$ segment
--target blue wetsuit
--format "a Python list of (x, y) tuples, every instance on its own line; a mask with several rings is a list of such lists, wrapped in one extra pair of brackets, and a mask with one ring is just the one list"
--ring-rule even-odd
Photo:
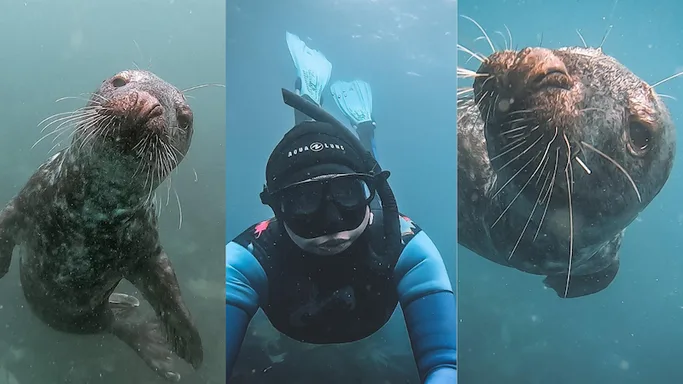
[(436, 247), (427, 235), (407, 217), (401, 216), (402, 253), (392, 256), (383, 251), (382, 210), (373, 209), (374, 221), (350, 248), (338, 255), (324, 257), (307, 254), (294, 244), (280, 223), (275, 219), (266, 220), (247, 229), (226, 246), (226, 320), (227, 374), (229, 378), (243, 340), (248, 324), (258, 309), (262, 308), (274, 327), (291, 338), (317, 344), (351, 342), (365, 338), (380, 329), (389, 319), (397, 304), (401, 304), (421, 380), (426, 384), (456, 384), (456, 330), (457, 322), (455, 297), (442, 259)]

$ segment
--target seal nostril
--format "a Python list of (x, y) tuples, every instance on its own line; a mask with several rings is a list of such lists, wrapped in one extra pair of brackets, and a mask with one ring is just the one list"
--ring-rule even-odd
[(552, 69), (539, 74), (532, 78), (531, 83), (540, 88), (558, 88), (569, 89), (569, 81), (568, 76), (566, 72), (560, 69)]
[(160, 104), (156, 103), (151, 109), (148, 116), (148, 119), (151, 119), (162, 115), (163, 113), (163, 108)]
[(543, 80), (554, 77), (559, 76), (566, 76), (566, 74), (562, 71), (558, 69), (554, 69), (540, 74), (534, 77), (532, 81), (537, 84), (540, 84)]

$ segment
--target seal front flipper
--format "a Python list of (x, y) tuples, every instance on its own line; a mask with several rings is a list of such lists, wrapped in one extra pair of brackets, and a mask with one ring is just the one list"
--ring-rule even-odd
[(19, 221), (20, 215), (16, 208), (15, 199), (13, 199), (0, 213), (0, 278), (4, 276), (8, 271), (10, 267), (13, 250), (16, 244), (16, 236), (19, 225)]
[(164, 251), (159, 247), (158, 254), (145, 260), (125, 276), (141, 293), (154, 309), (161, 322), (162, 326), (174, 352), (197, 369), (203, 361), (203, 349), (200, 336), (192, 320), (189, 312), (182, 300), (180, 289), (170, 261)]
[(604, 290), (613, 281), (617, 274), (619, 269), (619, 259), (615, 259), (607, 268), (591, 274), (581, 275), (572, 275), (569, 281), (569, 286), (566, 290), (567, 278), (567, 274), (547, 276), (543, 281), (546, 286), (552, 289), (562, 298), (573, 298), (590, 295)]
[(131, 319), (132, 312), (133, 307), (130, 307), (128, 303), (110, 303), (115, 320), (112, 325), (112, 333), (131, 347), (143, 360), (146, 364), (161, 376), (170, 381), (178, 382), (181, 377), (176, 371), (174, 364), (173, 354), (169, 346), (164, 333), (162, 324), (156, 319), (146, 321), (142, 320), (135, 321)]

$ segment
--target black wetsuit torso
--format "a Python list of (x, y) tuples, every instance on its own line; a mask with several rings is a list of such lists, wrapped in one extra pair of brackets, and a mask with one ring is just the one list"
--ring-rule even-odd
[[(371, 335), (383, 326), (391, 316), (398, 303), (396, 284), (393, 275), (400, 253), (390, 255), (385, 252), (382, 211), (375, 207), (373, 222), (352, 246), (341, 254), (330, 256), (319, 256), (304, 252), (293, 242), (279, 221), (271, 219), (252, 226), (237, 237), (233, 241), (249, 250), (259, 262), (266, 274), (268, 282), (268, 296), (262, 303), (262, 308), (275, 328), (288, 336), (300, 341), (319, 344), (356, 341)], [(401, 250), (421, 230), (414, 224), (412, 230), (402, 235)]]

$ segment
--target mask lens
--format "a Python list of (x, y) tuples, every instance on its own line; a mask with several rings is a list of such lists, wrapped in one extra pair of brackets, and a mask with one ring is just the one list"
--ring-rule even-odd
[(322, 193), (323, 185), (319, 182), (311, 182), (297, 185), (286, 189), (282, 192), (281, 199), (281, 211), (286, 215), (302, 216), (311, 215), (318, 211), (320, 207), (323, 195)]
[(329, 193), (335, 202), (340, 208), (349, 209), (355, 209), (368, 204), (371, 197), (371, 189), (368, 183), (363, 179), (356, 177), (341, 177), (330, 181)]

